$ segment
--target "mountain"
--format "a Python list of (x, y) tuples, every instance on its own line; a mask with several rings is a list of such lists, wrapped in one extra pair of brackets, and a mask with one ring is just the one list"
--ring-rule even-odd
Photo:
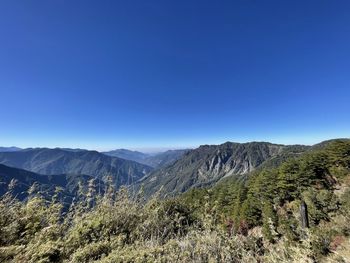
[(11, 147), (0, 147), (0, 152), (10, 152), (19, 151), (23, 149), (13, 146)]
[(0, 163), (5, 165), (30, 171), (37, 173), (49, 175), (66, 174), (83, 174), (95, 177), (105, 181), (110, 175), (117, 187), (130, 184), (136, 181), (152, 170), (151, 167), (131, 161), (105, 155), (96, 151), (68, 151), (61, 149), (36, 148), (34, 149), (27, 149), (16, 152), (6, 152), (0, 153)]
[(89, 150), (78, 148), (58, 148), (60, 147), (54, 149), (59, 149), (67, 151), (77, 152), (82, 151), (87, 151)]
[[(79, 183), (86, 192), (89, 181), (95, 177), (84, 175), (67, 174), (55, 175), (45, 175), (39, 174), (16, 168), (10, 167), (0, 164), (0, 196), (4, 195), (6, 192), (11, 191), (12, 195), (20, 200), (24, 200), (29, 194), (29, 190), (35, 183), (35, 193), (39, 193), (46, 197), (52, 198), (56, 191), (57, 187), (61, 188), (60, 199), (65, 203), (69, 203), (77, 196), (79, 189)], [(103, 182), (97, 179), (95, 182), (96, 189), (100, 189), (104, 192), (105, 187)]]
[(122, 158), (128, 160), (136, 161), (136, 162), (150, 166), (154, 168), (158, 168), (166, 166), (174, 162), (179, 159), (182, 155), (188, 151), (189, 150), (169, 150), (164, 152), (153, 154), (149, 154), (136, 151), (133, 151), (125, 149), (119, 149), (107, 152), (102, 152), (108, 156), (112, 156)]
[(180, 159), (166, 167), (154, 171), (140, 180), (137, 184), (138, 188), (142, 186), (146, 196), (153, 194), (162, 188), (162, 195), (172, 195), (183, 192), (191, 188), (209, 185), (211, 185), (223, 178), (230, 176), (237, 176), (249, 173), (264, 165), (271, 167), (276, 166), (289, 157), (297, 155), (307, 150), (309, 146), (295, 145), (290, 146), (261, 142), (239, 143), (226, 142), (220, 145), (203, 145), (196, 149), (186, 152)]
[(139, 163), (143, 163), (144, 165), (144, 160), (149, 156), (148, 154), (137, 151), (133, 151), (125, 149), (118, 149), (110, 151), (106, 152), (102, 152), (105, 154), (109, 156), (116, 157), (128, 160), (131, 160)]
[(154, 155), (149, 156), (146, 158), (144, 163), (152, 167), (159, 168), (164, 167), (173, 163), (182, 157), (185, 153), (189, 151), (189, 150), (180, 149), (178, 150), (169, 150), (164, 152), (158, 153)]

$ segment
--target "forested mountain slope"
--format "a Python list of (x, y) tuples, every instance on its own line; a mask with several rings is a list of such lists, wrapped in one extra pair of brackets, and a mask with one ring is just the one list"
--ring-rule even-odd
[[(184, 194), (181, 198), (198, 213), (202, 213), (205, 207), (212, 207), (219, 216), (221, 222), (228, 227), (234, 233), (248, 234), (250, 229), (261, 226), (264, 239), (271, 243), (283, 242), (284, 246), (301, 242), (308, 236), (312, 252), (307, 262), (312, 262), (338, 249), (340, 253), (350, 260), (350, 255), (346, 251), (350, 249), (349, 228), (348, 222), (350, 218), (350, 139), (340, 139), (319, 144), (314, 148), (298, 157), (287, 160), (276, 168), (264, 169), (254, 172), (244, 181), (232, 179), (221, 183), (211, 188), (203, 189), (194, 189)], [(302, 227), (302, 216), (300, 208), (303, 202), (306, 206), (307, 226)], [(301, 247), (307, 251), (307, 247)]]

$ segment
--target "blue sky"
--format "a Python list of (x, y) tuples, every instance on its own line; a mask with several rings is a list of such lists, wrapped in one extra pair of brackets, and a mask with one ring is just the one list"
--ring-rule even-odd
[(254, 140), (284, 143), (313, 143), (333, 137), (350, 137), (350, 1), (278, 1), (239, 0), (233, 1), (193, 1), (189, 0), (129, 1), (21, 1), (5, 0), (0, 2), (0, 86), (1, 110), (0, 145), (64, 147), (78, 147), (92, 149), (172, 147), (192, 147), (201, 144), (214, 144), (229, 141), (245, 142)]

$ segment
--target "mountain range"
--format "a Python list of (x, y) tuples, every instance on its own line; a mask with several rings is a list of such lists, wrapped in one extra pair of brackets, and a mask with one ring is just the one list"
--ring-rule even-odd
[(169, 196), (184, 192), (191, 188), (212, 185), (224, 178), (231, 176), (238, 176), (249, 173), (263, 166), (267, 166), (274, 167), (278, 165), (284, 160), (297, 155), (309, 149), (309, 146), (297, 145), (282, 145), (263, 142), (237, 143), (227, 142), (220, 145), (203, 145), (198, 148), (188, 152), (181, 158), (172, 164), (163, 168), (155, 170), (148, 175), (142, 178), (137, 184), (138, 188), (142, 186), (144, 193), (148, 196), (153, 194), (162, 189), (160, 194)]
[(23, 149), (13, 146), (11, 147), (0, 147), (0, 152), (10, 152), (19, 151)]
[(156, 153), (145, 153), (137, 151), (133, 151), (125, 149), (119, 149), (107, 152), (102, 152), (105, 154), (110, 156), (122, 158), (128, 160), (130, 160), (156, 168), (164, 167), (174, 162), (179, 159), (182, 155), (186, 153), (188, 150), (180, 149), (182, 150), (169, 150), (164, 152)]
[(49, 175), (72, 174), (79, 174), (88, 175), (106, 181), (108, 177), (111, 177), (115, 185), (118, 187), (122, 185), (129, 185), (141, 178), (152, 170), (151, 167), (132, 161), (105, 155), (96, 151), (89, 151), (85, 150), (79, 151), (74, 151), (59, 149), (35, 148), (12, 152), (0, 152), (0, 163), (8, 166), (22, 169), (41, 174)]
[[(135, 190), (142, 189), (147, 198), (158, 192), (162, 196), (173, 196), (185, 192), (189, 189), (214, 185), (225, 178), (240, 178), (246, 176), (258, 169), (276, 167), (289, 158), (296, 157), (305, 152), (313, 149), (322, 147), (329, 142), (323, 142), (314, 146), (296, 145), (284, 145), (265, 142), (259, 142), (239, 143), (228, 142), (218, 145), (204, 145), (192, 150), (171, 150), (157, 154), (149, 154), (123, 149), (103, 153), (78, 149), (65, 149), (33, 148), (14, 151), (0, 152), (0, 162), (3, 171), (0, 175), (1, 189), (10, 182), (10, 178), (15, 178), (21, 185), (28, 185), (36, 180), (47, 190), (49, 185), (58, 186), (65, 188), (70, 187), (67, 193), (74, 194), (79, 180), (86, 182), (93, 178), (101, 181), (100, 186), (104, 182), (112, 180), (117, 188), (123, 185), (130, 186)], [(8, 169), (23, 169), (22, 172), (10, 170)], [(24, 170), (31, 172), (27, 175)]]

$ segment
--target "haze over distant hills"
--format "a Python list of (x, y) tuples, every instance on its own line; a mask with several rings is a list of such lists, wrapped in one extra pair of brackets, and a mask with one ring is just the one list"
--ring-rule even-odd
[(143, 161), (148, 155), (145, 153), (137, 151), (134, 151), (126, 149), (117, 149), (112, 151), (102, 152), (102, 153), (107, 155), (109, 156), (118, 157), (120, 158), (134, 161), (139, 162)]
[[(100, 152), (106, 155), (113, 157), (117, 157), (123, 159), (133, 161), (156, 168), (165, 166), (172, 163), (178, 159), (185, 153), (190, 149), (182, 149), (162, 151), (154, 153), (143, 152), (130, 150), (126, 149), (117, 149), (112, 151)], [(28, 151), (30, 150), (45, 149), (40, 147), (36, 148), (21, 148), (13, 146), (11, 147), (0, 147), (0, 152), (7, 152)], [(89, 151), (89, 150), (78, 148), (62, 148), (56, 147), (55, 150), (62, 150), (70, 152), (76, 152)]]
[(0, 152), (12, 152), (21, 150), (23, 149), (13, 146), (11, 147), (0, 147)]
[(11, 152), (4, 152), (0, 153), (0, 163), (8, 166), (27, 170), (32, 172), (49, 175), (66, 174), (83, 174), (92, 176), (99, 179), (106, 180), (107, 177), (112, 177), (114, 184), (118, 187), (122, 185), (128, 185), (139, 179), (152, 170), (151, 167), (135, 162), (115, 157), (111, 157), (95, 151), (89, 151), (85, 150), (81, 151), (75, 151), (59, 149), (37, 148), (33, 149), (26, 149), (21, 151)]
[(155, 168), (163, 167), (168, 165), (176, 161), (177, 160), (184, 154), (189, 150), (182, 149), (178, 150), (169, 150), (164, 152), (156, 153), (145, 153), (137, 151), (133, 151), (125, 149), (119, 149), (107, 152), (102, 152), (107, 155), (121, 158), (138, 162)]

